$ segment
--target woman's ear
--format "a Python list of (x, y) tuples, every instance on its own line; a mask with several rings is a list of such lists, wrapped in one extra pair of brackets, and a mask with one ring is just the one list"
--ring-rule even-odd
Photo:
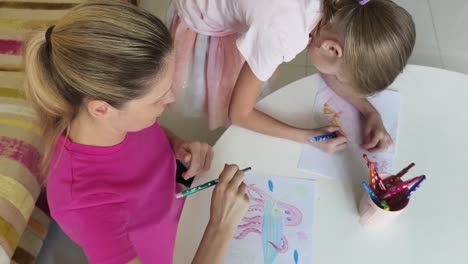
[(108, 103), (101, 100), (90, 100), (86, 102), (88, 114), (94, 118), (100, 119), (107, 118), (111, 113), (113, 109)]

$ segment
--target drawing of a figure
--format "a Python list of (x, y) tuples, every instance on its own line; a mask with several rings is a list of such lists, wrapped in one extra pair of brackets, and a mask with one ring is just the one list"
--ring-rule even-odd
[(325, 120), (331, 125), (341, 127), (340, 119), (341, 115), (341, 112), (336, 112), (330, 105), (330, 101), (329, 101), (325, 103), (323, 107), (323, 111)]
[[(296, 226), (302, 223), (302, 214), (300, 210), (294, 206), (274, 199), (271, 195), (267, 193), (254, 184), (248, 185), (248, 192), (251, 202), (247, 215), (238, 227), (235, 239), (243, 239), (249, 234), (258, 234), (261, 236), (264, 264), (273, 264), (278, 254), (284, 253), (288, 251), (288, 242), (285, 233), (285, 228), (289, 226)], [(269, 180), (269, 190), (273, 193), (273, 183)]]

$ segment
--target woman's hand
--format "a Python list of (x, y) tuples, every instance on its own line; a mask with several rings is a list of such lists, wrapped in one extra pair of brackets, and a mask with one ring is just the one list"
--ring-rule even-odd
[(182, 162), (188, 164), (188, 170), (182, 174), (182, 178), (186, 179), (190, 178), (198, 174), (206, 171), (210, 169), (213, 157), (213, 153), (212, 148), (209, 144), (201, 142), (194, 142), (180, 141), (174, 145), (174, 150), (176, 158)]
[(219, 178), (219, 182), (214, 189), (211, 200), (210, 215), (210, 219), (200, 244), (193, 260), (191, 264), (203, 264), (208, 263), (219, 264), (223, 263), (229, 244), (232, 239), (235, 230), (247, 211), (249, 204), (249, 199), (246, 193), (247, 186), (243, 182), (245, 177), (244, 172), (240, 171), (237, 165), (225, 165), (224, 169)]
[(223, 172), (220, 174), (219, 181), (214, 190), (211, 201), (210, 216), (209, 226), (222, 227), (224, 230), (233, 232), (244, 216), (247, 211), (249, 204), (249, 198), (246, 193), (247, 187), (244, 182), (245, 176), (244, 172), (240, 171), (238, 165), (225, 165)]

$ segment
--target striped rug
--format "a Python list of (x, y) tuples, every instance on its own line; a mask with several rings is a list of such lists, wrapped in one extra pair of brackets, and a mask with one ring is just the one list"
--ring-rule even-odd
[(38, 29), (44, 30), (55, 23), (71, 8), (79, 4), (83, 0), (0, 0), (0, 263), (12, 263), (25, 264), (34, 263), (46, 236), (50, 218), (46, 213), (47, 209), (39, 205), (47, 205), (46, 201), (37, 201), (40, 194), (44, 193), (38, 181), (38, 170), (37, 166), (40, 155), (38, 148), (40, 137), (40, 131), (34, 111), (24, 99), (23, 86), (24, 77), (22, 61), (23, 47), (24, 40), (30, 31)]
[(56, 22), (60, 18), (71, 8), (83, 1), (81, 0), (14, 0), (8, 0), (4, 1), (0, 1), (0, 70), (5, 71), (22, 71), (22, 52), (23, 42), (26, 36), (31, 30), (40, 29), (45, 29)]
[(40, 138), (39, 129), (34, 112), (24, 99), (22, 88), (24, 76), (22, 72), (10, 71), (0, 71), (0, 248), (0, 263), (8, 263), (1, 260), (12, 258), (18, 263), (33, 263), (45, 237), (50, 219), (42, 210), (36, 207), (36, 202), (41, 192), (41, 187), (38, 181), (38, 170), (37, 166), (40, 156), (38, 145)]
[(37, 166), (40, 155), (37, 148), (40, 137), (39, 130), (34, 112), (24, 99), (24, 95), (22, 90), (24, 77), (22, 62), (23, 41), (30, 30), (47, 27), (64, 14), (67, 9), (78, 3), (74, 2), (45, 1), (0, 1), (0, 247), (0, 263), (9, 263), (9, 259), (18, 264), (34, 263), (47, 233), (50, 218), (40, 209), (34, 206), (41, 191), (37, 178)]

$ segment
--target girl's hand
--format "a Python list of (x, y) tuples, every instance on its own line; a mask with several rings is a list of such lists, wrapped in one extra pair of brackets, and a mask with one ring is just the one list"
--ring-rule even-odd
[(182, 174), (182, 178), (186, 179), (190, 178), (202, 172), (206, 171), (210, 169), (213, 157), (213, 153), (212, 148), (209, 144), (201, 142), (192, 142), (180, 141), (174, 146), (174, 150), (176, 158), (182, 162), (189, 164), (188, 170)]
[(363, 144), (360, 146), (364, 149), (370, 152), (376, 152), (385, 151), (393, 145), (393, 142), (390, 136), (386, 130), (384, 126), (381, 118), (379, 112), (373, 112), (363, 116)]
[(247, 211), (249, 204), (249, 198), (246, 193), (247, 187), (244, 182), (245, 176), (244, 172), (240, 171), (238, 165), (225, 165), (223, 172), (220, 174), (218, 183), (214, 189), (211, 200), (210, 217), (209, 225), (217, 228), (221, 228), (227, 232), (233, 232), (244, 216)]
[[(327, 126), (312, 130), (308, 130), (305, 134), (306, 143), (310, 144), (318, 148), (327, 153), (332, 153), (340, 151), (347, 147), (347, 139), (344, 134), (340, 129), (340, 127), (334, 126)], [(310, 139), (317, 136), (328, 134), (333, 132), (337, 132), (338, 136), (335, 138), (322, 141), (318, 142), (310, 142)]]

